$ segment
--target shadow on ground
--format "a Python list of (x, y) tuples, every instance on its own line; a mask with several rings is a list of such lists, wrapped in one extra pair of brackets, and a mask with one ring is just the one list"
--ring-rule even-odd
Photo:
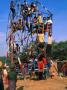
[(67, 90), (67, 86), (66, 85), (65, 90)]
[(24, 86), (22, 86), (17, 89), (18, 90), (24, 90)]

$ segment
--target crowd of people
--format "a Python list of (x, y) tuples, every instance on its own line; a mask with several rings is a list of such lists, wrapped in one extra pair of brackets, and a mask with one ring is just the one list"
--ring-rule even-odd
[(6, 85), (8, 89), (9, 90), (16, 90), (16, 85), (17, 77), (17, 73), (16, 73), (13, 65), (11, 65), (10, 70), (7, 70), (6, 67), (2, 67), (4, 68), (0, 67), (0, 90), (5, 90), (5, 87), (4, 86)]
[(37, 59), (32, 59), (29, 67), (28, 70), (30, 74), (30, 76), (32, 76), (34, 72), (34, 77), (36, 77), (37, 75), (38, 80), (46, 79), (48, 77), (52, 77), (56, 75), (57, 75), (57, 68), (53, 61), (49, 59), (50, 60), (47, 60), (44, 54), (39, 54), (41, 55), (38, 55)]
[[(36, 59), (32, 58), (31, 59), (29, 63), (24, 63), (21, 71), (19, 71), (23, 74), (21, 75), (26, 75), (27, 74), (31, 77), (29, 79), (37, 77), (37, 80), (43, 80), (48, 78), (49, 77), (54, 78), (52, 77), (58, 76), (58, 71), (55, 63), (51, 60), (50, 61), (50, 57), (49, 60), (47, 60), (44, 54), (41, 54), (39, 55), (38, 56)], [(7, 69), (4, 65), (4, 67), (0, 67), (0, 90), (4, 90), (4, 85), (6, 84), (8, 86), (8, 90), (16, 90), (16, 84), (18, 77), (17, 79), (18, 72), (16, 70), (16, 66), (12, 64), (12, 65), (9, 66), (8, 71)], [(67, 77), (67, 68), (65, 68), (63, 67), (67, 67), (67, 63), (63, 65), (61, 69), (62, 73), (64, 73)]]

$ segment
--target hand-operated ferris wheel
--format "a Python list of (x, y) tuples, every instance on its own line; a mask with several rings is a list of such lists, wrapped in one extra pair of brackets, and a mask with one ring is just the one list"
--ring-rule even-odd
[[(51, 50), (52, 38), (52, 13), (44, 6), (37, 0), (35, 0), (32, 2), (28, 4), (29, 3), (25, 0), (24, 0), (22, 4), (22, 0), (11, 0), (10, 5), (10, 9), (8, 26), (7, 37), (8, 53), (10, 57), (12, 64), (14, 60), (14, 57), (19, 56), (20, 52), (24, 52), (24, 49), (27, 49), (28, 54), (31, 55), (33, 52), (33, 48), (35, 52), (35, 48), (38, 48), (39, 50), (43, 50), (43, 49), (45, 46), (45, 34), (48, 33), (48, 41), (46, 49), (46, 54), (47, 52), (51, 52), (50, 48)], [(43, 13), (42, 11), (41, 9), (40, 11), (39, 5), (42, 9), (43, 7)]]

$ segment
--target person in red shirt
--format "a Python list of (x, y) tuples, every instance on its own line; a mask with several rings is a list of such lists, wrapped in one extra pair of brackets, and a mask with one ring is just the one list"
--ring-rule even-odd
[(42, 81), (43, 77), (44, 65), (43, 59), (41, 55), (38, 60), (38, 75), (40, 81), (41, 79)]
[(44, 72), (43, 73), (44, 79), (47, 79), (48, 68), (47, 67), (47, 60), (44, 54), (43, 58), (44, 68)]

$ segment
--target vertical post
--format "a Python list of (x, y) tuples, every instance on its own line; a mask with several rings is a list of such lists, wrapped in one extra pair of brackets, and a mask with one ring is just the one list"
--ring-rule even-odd
[(13, 51), (11, 45), (10, 48), (11, 49), (10, 52), (10, 56), (11, 64), (13, 64)]
[(47, 23), (48, 21), (48, 42), (47, 46), (46, 51), (48, 57), (51, 57), (51, 53), (52, 49), (51, 51), (52, 47), (52, 22), (53, 24), (52, 19), (52, 15), (50, 18), (49, 16)]
[(13, 47), (14, 49), (13, 40), (13, 33), (11, 31), (10, 37), (10, 41), (9, 39), (11, 51), (10, 52), (10, 58), (12, 65), (14, 63), (13, 56)]

